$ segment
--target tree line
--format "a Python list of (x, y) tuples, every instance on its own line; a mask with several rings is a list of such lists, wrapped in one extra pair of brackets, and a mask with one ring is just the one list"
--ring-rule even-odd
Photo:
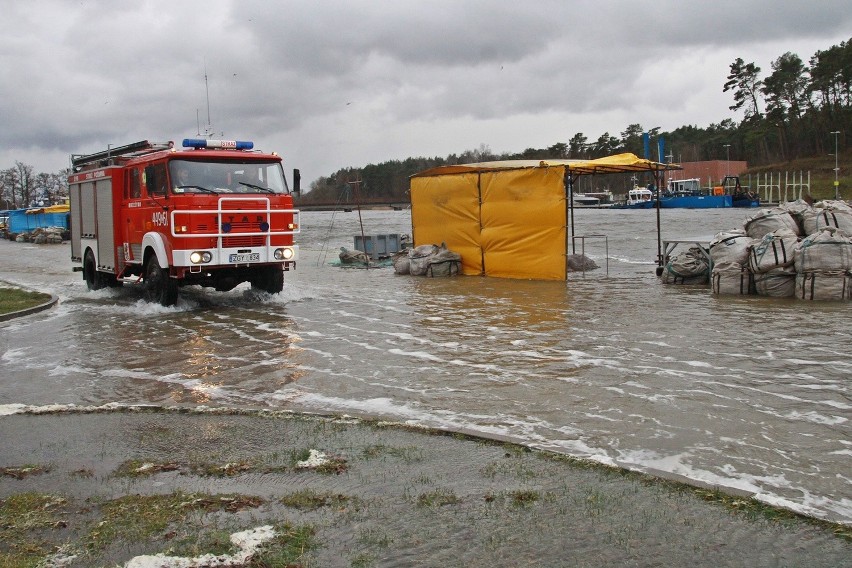
[[(409, 176), (432, 167), (496, 160), (525, 159), (591, 159), (624, 152), (644, 156), (643, 133), (647, 131), (652, 140), (663, 139), (665, 144), (664, 161), (681, 162), (734, 159), (748, 162), (752, 167), (834, 152), (834, 132), (838, 132), (840, 148), (845, 147), (846, 138), (852, 130), (852, 38), (828, 49), (817, 51), (806, 65), (798, 55), (788, 52), (773, 61), (768, 75), (761, 76), (761, 68), (740, 58), (731, 63), (729, 73), (721, 87), (723, 92), (730, 92), (733, 100), (730, 111), (743, 111), (744, 118), (738, 123), (729, 118), (703, 128), (693, 125), (682, 126), (670, 132), (654, 128), (646, 130), (639, 124), (628, 125), (618, 137), (607, 132), (592, 141), (584, 133), (576, 133), (566, 142), (558, 142), (545, 148), (528, 148), (518, 153), (493, 153), (488, 146), (443, 157), (422, 157), (388, 161), (359, 168), (344, 168), (314, 181), (299, 202), (352, 202), (359, 198), (366, 202), (373, 200), (408, 201)], [(658, 161), (655, 144), (650, 158)]]
[[(748, 161), (751, 167), (787, 161), (803, 157), (829, 154), (834, 151), (835, 131), (841, 148), (845, 148), (847, 137), (852, 130), (852, 39), (812, 54), (806, 65), (798, 55), (787, 52), (772, 62), (770, 73), (762, 77), (761, 68), (740, 58), (731, 63), (722, 91), (731, 93), (733, 101), (730, 110), (743, 112), (744, 118), (738, 123), (729, 118), (703, 128), (693, 125), (682, 126), (670, 132), (654, 128), (647, 130), (653, 141), (661, 137), (665, 143), (664, 161), (683, 162), (731, 159)], [(344, 168), (314, 181), (300, 199), (301, 203), (384, 200), (407, 201), (410, 175), (438, 166), (511, 159), (591, 159), (624, 152), (644, 156), (642, 124), (630, 124), (617, 136), (605, 132), (594, 141), (577, 132), (566, 142), (558, 142), (545, 148), (529, 148), (517, 153), (494, 153), (487, 145), (444, 157), (421, 157), (387, 161), (358, 168)], [(16, 161), (14, 167), (0, 171), (0, 209), (12, 209), (59, 202), (68, 195), (67, 169), (56, 173), (35, 173), (32, 166)], [(660, 159), (653, 150), (651, 159)]]
[(14, 166), (0, 171), (0, 209), (16, 209), (37, 206), (46, 206), (61, 203), (68, 195), (68, 187), (67, 178), (69, 173), (68, 169), (53, 173), (36, 173), (31, 165), (16, 161)]

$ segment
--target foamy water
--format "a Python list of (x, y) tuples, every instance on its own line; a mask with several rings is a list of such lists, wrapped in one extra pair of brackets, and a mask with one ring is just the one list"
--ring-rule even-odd
[[(357, 213), (304, 213), (300, 243), (302, 259), (279, 296), (254, 293), (244, 286), (225, 294), (198, 288), (183, 289), (177, 307), (147, 305), (133, 288), (88, 292), (78, 273), (71, 273), (68, 247), (0, 242), (0, 279), (36, 287), (60, 296), (60, 305), (52, 311), (0, 325), (0, 405), (140, 403), (273, 408), (370, 416), (501, 437), (594, 460), (752, 492), (758, 499), (822, 518), (852, 524), (850, 361), (847, 354), (852, 332), (849, 303), (809, 303), (753, 297), (713, 297), (707, 288), (663, 287), (653, 275), (657, 241), (654, 211), (577, 210), (577, 234), (607, 234), (610, 254), (608, 278), (601, 269), (560, 283), (463, 277), (439, 280), (394, 275), (392, 269), (346, 270), (329, 265), (360, 231)], [(663, 236), (708, 235), (743, 224), (746, 210), (663, 211)], [(366, 234), (410, 233), (409, 212), (363, 212)], [(588, 240), (585, 253), (604, 265), (604, 242)]]

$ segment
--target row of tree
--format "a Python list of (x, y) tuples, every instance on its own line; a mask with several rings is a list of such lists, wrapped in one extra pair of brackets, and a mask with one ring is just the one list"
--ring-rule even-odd
[[(771, 74), (761, 78), (761, 68), (738, 57), (732, 64), (722, 91), (731, 93), (734, 101), (729, 109), (743, 112), (744, 118), (739, 124), (729, 118), (703, 128), (693, 125), (682, 126), (670, 132), (663, 132), (658, 128), (647, 130), (652, 139), (663, 138), (668, 161), (685, 162), (721, 159), (745, 160), (754, 167), (808, 156), (829, 154), (834, 148), (836, 131), (844, 148), (848, 132), (852, 132), (852, 39), (825, 50), (816, 52), (806, 65), (798, 55), (787, 52), (771, 63)], [(625, 152), (644, 156), (642, 124), (631, 124), (617, 137), (606, 132), (593, 141), (578, 132), (566, 142), (559, 142), (545, 148), (529, 148), (519, 153), (493, 153), (488, 146), (442, 157), (393, 160), (358, 168), (344, 168), (314, 181), (299, 202), (306, 203), (383, 200), (406, 201), (410, 175), (437, 166), (510, 159), (590, 159)], [(0, 210), (55, 203), (68, 195), (67, 170), (56, 173), (35, 173), (32, 166), (17, 161), (14, 167), (0, 171)]]
[[(732, 159), (747, 161), (753, 166), (782, 162), (808, 156), (823, 155), (834, 151), (834, 132), (839, 132), (841, 147), (845, 147), (846, 135), (852, 131), (852, 39), (823, 51), (817, 51), (806, 65), (798, 55), (787, 52), (772, 62), (770, 74), (761, 79), (761, 68), (738, 58), (732, 63), (722, 91), (731, 93), (734, 101), (729, 109), (743, 112), (744, 118), (739, 124), (730, 118), (704, 128), (689, 124), (668, 132), (655, 128), (647, 130), (652, 139), (663, 138), (666, 150), (663, 160), (677, 162)], [(432, 167), (494, 160), (563, 158), (568, 159), (591, 159), (624, 152), (644, 156), (643, 133), (647, 131), (639, 124), (631, 124), (617, 137), (606, 132), (593, 141), (580, 132), (567, 141), (544, 148), (529, 148), (519, 153), (494, 153), (484, 144), (479, 149), (441, 157), (394, 160), (358, 168), (345, 168), (314, 181), (300, 203), (353, 202), (357, 197), (366, 202), (372, 200), (408, 200), (409, 176)], [(654, 150), (649, 158), (659, 159)]]
[(68, 196), (68, 169), (55, 173), (35, 173), (33, 166), (17, 161), (13, 167), (0, 171), (0, 209), (15, 209), (36, 206), (44, 206), (60, 203)]

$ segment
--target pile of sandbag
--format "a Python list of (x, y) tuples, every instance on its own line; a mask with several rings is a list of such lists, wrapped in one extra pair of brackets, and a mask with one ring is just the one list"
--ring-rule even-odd
[(709, 251), (713, 266), (710, 276), (713, 294), (753, 294), (775, 297), (794, 297), (807, 300), (852, 300), (852, 207), (841, 201), (825, 201), (813, 206), (801, 200), (759, 212), (745, 221), (743, 228), (718, 233), (710, 244)]
[(709, 277), (709, 263), (703, 251), (697, 247), (691, 247), (691, 248), (678, 254), (668, 260), (662, 270), (660, 277), (663, 283), (670, 284), (707, 284)]
[(409, 274), (415, 276), (442, 277), (458, 275), (461, 270), (461, 256), (447, 248), (445, 242), (439, 246), (434, 244), (417, 246), (397, 253), (392, 257), (395, 274)]
[(718, 233), (709, 245), (709, 253), (713, 263), (713, 269), (710, 276), (713, 293), (718, 294), (734, 294), (745, 295), (754, 293), (754, 281), (747, 264), (752, 240), (744, 230), (735, 229)]
[(15, 238), (15, 242), (31, 242), (35, 244), (61, 244), (64, 239), (65, 228), (60, 227), (47, 227), (43, 228), (37, 228), (31, 232), (18, 234)]

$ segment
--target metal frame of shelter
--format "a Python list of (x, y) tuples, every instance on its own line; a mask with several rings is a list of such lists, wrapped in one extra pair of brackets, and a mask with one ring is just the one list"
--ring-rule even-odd
[[(568, 193), (567, 206), (570, 210), (571, 236), (573, 248), (574, 227), (573, 183), (576, 177), (583, 175), (628, 173), (637, 173), (641, 172), (650, 173), (654, 176), (654, 184), (658, 189), (665, 185), (664, 172), (682, 170), (682, 166), (678, 164), (656, 162), (640, 158), (630, 153), (625, 153), (592, 160), (573, 163), (566, 166), (566, 188)], [(662, 247), (660, 210), (660, 191), (657, 191), (655, 204), (657, 232), (657, 265), (662, 267), (664, 258)], [(572, 247), (572, 253), (576, 252)]]
[[(565, 207), (565, 224), (570, 223), (570, 232), (565, 230), (564, 254), (575, 253), (574, 183), (581, 176), (586, 175), (646, 172), (653, 175), (657, 188), (664, 185), (663, 172), (682, 169), (681, 165), (662, 163), (640, 158), (630, 152), (592, 160), (553, 159), (549, 160), (512, 160), (443, 166), (427, 170), (411, 176), (412, 219), (422, 200), (426, 206), (430, 200), (416, 196), (429, 191), (425, 178), (459, 178), (459, 186), (448, 184), (439, 192), (443, 196), (432, 199), (432, 208), (438, 212), (448, 206), (457, 217), (458, 211), (450, 206), (447, 201), (451, 196), (463, 191), (469, 191), (473, 184), (479, 186), (479, 181), (484, 175), (495, 176), (504, 171), (507, 176), (518, 175), (525, 171), (563, 169), (561, 182)], [(660, 222), (659, 191), (656, 204), (657, 216), (658, 265), (662, 263), (663, 257)], [(485, 202), (480, 191), (479, 208), (484, 207)], [(432, 227), (436, 226), (444, 220), (434, 219)], [(418, 237), (418, 226), (413, 226), (416, 241)], [(562, 278), (567, 278), (567, 264)], [(466, 199), (477, 199), (474, 195)], [(500, 218), (505, 222), (506, 215)]]

